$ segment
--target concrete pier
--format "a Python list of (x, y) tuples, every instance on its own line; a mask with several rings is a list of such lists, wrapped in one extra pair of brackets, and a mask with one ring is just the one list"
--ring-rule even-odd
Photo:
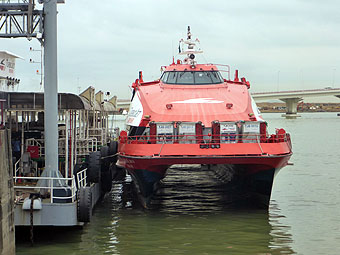
[(14, 216), (14, 200), (12, 171), (12, 157), (10, 137), (10, 132), (5, 130), (0, 130), (0, 255), (15, 255), (15, 239)]
[(286, 110), (287, 108), (286, 114), (284, 114), (281, 116), (288, 118), (294, 118), (301, 117), (301, 115), (298, 115), (297, 110), (297, 106), (300, 101), (302, 101), (302, 98), (282, 98), (284, 99), (279, 99), (286, 103)]

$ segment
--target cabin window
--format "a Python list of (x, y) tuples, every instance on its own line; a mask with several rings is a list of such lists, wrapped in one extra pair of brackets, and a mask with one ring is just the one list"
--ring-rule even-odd
[(221, 83), (223, 81), (223, 77), (221, 76), (220, 72), (210, 72), (211, 74), (211, 76), (213, 83)]
[[(166, 82), (164, 83), (174, 84), (176, 83), (177, 77), (177, 73), (179, 72), (166, 72), (164, 75), (166, 79), (162, 81)], [(166, 73), (169, 73), (167, 76)]]
[(221, 75), (218, 71), (172, 71), (170, 72), (164, 72), (161, 78), (162, 82), (168, 84), (190, 85), (197, 85), (218, 84), (223, 82), (223, 79)]
[(198, 84), (204, 84), (213, 83), (210, 72), (195, 72), (194, 77), (195, 75), (195, 83)]
[(180, 84), (194, 84), (194, 77), (193, 73), (195, 72), (189, 72), (183, 71), (185, 72), (178, 72), (177, 82), (175, 83)]
[(166, 80), (165, 81), (168, 80), (168, 79), (170, 72), (166, 72), (162, 75), (161, 80), (164, 80), (162, 81)]

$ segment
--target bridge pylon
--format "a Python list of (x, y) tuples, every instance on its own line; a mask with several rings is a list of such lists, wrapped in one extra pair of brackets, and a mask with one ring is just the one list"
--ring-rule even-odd
[(285, 102), (286, 104), (286, 113), (282, 115), (283, 117), (290, 118), (294, 118), (301, 117), (301, 115), (298, 115), (297, 110), (297, 106), (299, 102), (303, 100), (301, 97), (296, 97), (298, 98), (280, 98), (280, 100)]

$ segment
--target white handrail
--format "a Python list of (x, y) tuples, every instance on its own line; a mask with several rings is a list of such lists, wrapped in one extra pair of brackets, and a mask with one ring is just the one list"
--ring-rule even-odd
[[(21, 158), (15, 163), (14, 168), (14, 177), (18, 176), (17, 175), (17, 171), (18, 173), (21, 168), (20, 165)], [(19, 168), (18, 166), (19, 164)]]
[[(75, 180), (74, 176), (71, 178), (48, 177), (19, 177), (15, 176), (13, 178), (15, 182), (15, 184), (18, 179), (23, 180), (48, 180), (50, 185), (48, 186), (43, 186), (29, 185), (31, 183), (24, 183), (28, 185), (15, 185), (14, 184), (14, 189), (39, 189), (37, 190), (45, 189), (49, 189), (50, 191), (50, 202), (54, 204), (54, 199), (59, 199), (63, 200), (72, 199), (72, 202), (76, 201), (76, 193), (77, 189), (75, 184)], [(71, 190), (71, 196), (63, 196), (65, 197), (54, 196), (54, 192), (53, 191), (57, 189), (60, 189)], [(65, 181), (65, 183), (69, 181), (73, 182), (72, 183), (71, 186), (55, 186), (53, 182), (57, 180), (60, 181)]]
[(43, 144), (44, 140), (45, 139), (41, 139), (29, 138), (30, 139), (26, 139), (25, 145), (27, 150), (28, 145), (29, 146), (38, 146), (39, 150), (39, 155), (41, 158), (42, 154), (42, 149), (44, 148), (42, 144)]
[(77, 173), (78, 188), (83, 187), (85, 187), (87, 184), (87, 168), (86, 168), (82, 170)]

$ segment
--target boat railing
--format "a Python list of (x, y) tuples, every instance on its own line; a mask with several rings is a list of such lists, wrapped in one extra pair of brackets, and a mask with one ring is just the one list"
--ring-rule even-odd
[(44, 141), (44, 139), (28, 138), (25, 142), (26, 150), (30, 147), (34, 147), (38, 148), (38, 155), (36, 155), (40, 157), (43, 156), (44, 146), (43, 147)]
[[(98, 149), (98, 141), (97, 137), (91, 137), (89, 138), (81, 138), (76, 140), (75, 144), (77, 152), (77, 155), (86, 155), (90, 153), (90, 152), (97, 151)], [(28, 138), (30, 139), (26, 139), (25, 145), (26, 147), (26, 151), (30, 151), (29, 147), (33, 148), (34, 147), (38, 148), (38, 155), (35, 156), (38, 157), (43, 157), (44, 155), (44, 139)], [(66, 139), (65, 137), (63, 138), (59, 138), (58, 141), (59, 155), (64, 157), (65, 153), (65, 147)], [(70, 145), (70, 141), (69, 141), (69, 147)]]
[(272, 143), (289, 142), (290, 138), (289, 134), (274, 134), (269, 136), (262, 134), (235, 134), (231, 133), (229, 134), (197, 135), (193, 134), (187, 135), (174, 135), (170, 134), (160, 135), (149, 135), (133, 136), (129, 136), (125, 141), (126, 143), (131, 144), (222, 144), (245, 143)]
[(87, 168), (86, 168), (82, 170), (77, 173), (77, 185), (78, 189), (81, 187), (85, 187), (87, 184)]
[[(75, 143), (75, 150), (77, 151), (77, 155), (79, 156), (83, 156), (89, 154), (90, 152), (97, 151), (98, 146), (97, 139), (94, 137), (90, 138), (81, 138), (76, 140)], [(59, 156), (65, 156), (66, 154), (65, 150), (66, 148), (65, 143), (66, 145), (66, 138), (59, 138), (58, 140)], [(71, 142), (72, 141), (68, 141), (68, 146), (70, 146)]]
[[(13, 177), (14, 181), (14, 191), (20, 190), (24, 194), (26, 189), (28, 194), (33, 192), (41, 194), (45, 194), (44, 197), (48, 199), (50, 203), (66, 203), (75, 202), (77, 199), (76, 195), (77, 189), (75, 180), (74, 176), (70, 178), (50, 177), (41, 177), (17, 176)], [(40, 180), (44, 184), (38, 185)]]
[(14, 165), (14, 177), (18, 176), (21, 170), (21, 163), (20, 165), (21, 159), (19, 159)]
[(96, 138), (97, 142), (97, 143), (99, 146), (103, 145), (105, 137), (104, 137), (105, 132), (104, 132), (103, 128), (89, 128), (89, 137), (92, 138)]
[(230, 66), (225, 64), (211, 64), (216, 66), (221, 68), (219, 68), (220, 73), (221, 72), (224, 72), (228, 74), (228, 80), (230, 80)]

